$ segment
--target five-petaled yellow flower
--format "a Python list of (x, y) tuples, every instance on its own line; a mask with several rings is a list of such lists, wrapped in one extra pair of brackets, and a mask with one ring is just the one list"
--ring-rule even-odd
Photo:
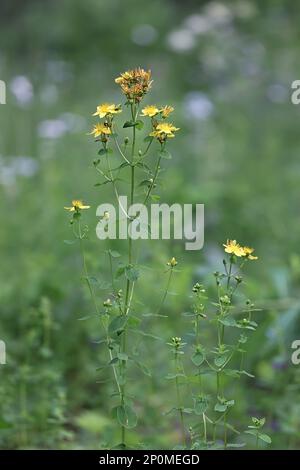
[(97, 123), (94, 127), (90, 133), (90, 135), (94, 135), (95, 139), (96, 138), (102, 135), (106, 136), (111, 134), (111, 128), (106, 125), (101, 123)]
[(244, 248), (243, 246), (244, 256), (247, 258), (251, 260), (257, 260), (258, 258), (257, 256), (253, 256), (252, 254), (254, 251), (254, 249), (246, 246)]
[(256, 260), (259, 258), (256, 256), (251, 255), (254, 251), (254, 249), (246, 246), (243, 247), (238, 244), (236, 240), (227, 240), (227, 243), (222, 245), (225, 247), (225, 252), (236, 255), (238, 257), (244, 257), (250, 260)]
[(73, 211), (79, 212), (81, 210), (88, 209), (91, 207), (88, 205), (84, 205), (82, 200), (72, 200), (72, 206), (70, 207), (65, 207), (63, 208), (71, 212), (75, 212)]
[(154, 131), (150, 133), (150, 136), (156, 137), (160, 142), (164, 142), (167, 138), (171, 138), (175, 137), (175, 136), (174, 132), (179, 130), (179, 128), (176, 128), (173, 124), (165, 122), (161, 122), (155, 127)]
[(121, 112), (121, 107), (114, 104), (105, 103), (98, 106), (96, 112), (92, 115), (94, 116), (98, 116), (101, 118), (103, 118), (107, 116), (108, 115), (117, 114)]
[(227, 240), (227, 243), (222, 245), (225, 247), (225, 252), (231, 254), (233, 254), (239, 257), (240, 257), (244, 256), (244, 252), (242, 247), (238, 244), (236, 240)]
[(175, 109), (171, 106), (167, 105), (163, 107), (160, 111), (163, 118), (167, 118), (174, 110)]
[(160, 111), (161, 110), (154, 105), (148, 105), (142, 109), (142, 111), (141, 115), (144, 116), (153, 117), (159, 113)]

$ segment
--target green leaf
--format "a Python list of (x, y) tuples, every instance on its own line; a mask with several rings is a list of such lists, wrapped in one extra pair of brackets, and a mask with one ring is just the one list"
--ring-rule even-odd
[(132, 121), (126, 121), (123, 126), (123, 128), (127, 128), (136, 126), (135, 125), (135, 122), (131, 120)]
[(168, 151), (164, 149), (165, 150), (160, 151), (159, 153), (159, 157), (166, 159), (171, 159), (172, 157), (169, 151)]
[(199, 367), (203, 362), (204, 362), (205, 358), (204, 354), (200, 351), (195, 351), (191, 358), (191, 359), (195, 366)]
[(102, 156), (100, 155), (106, 155), (107, 154), (107, 150), (103, 148), (102, 148), (98, 151), (98, 155)]
[(228, 358), (229, 357), (225, 355), (221, 355), (221, 356), (216, 357), (214, 360), (215, 365), (220, 368), (221, 367), (225, 364)]
[(154, 317), (165, 318), (169, 318), (167, 317), (169, 316), (160, 314), (154, 313), (145, 313), (141, 315), (144, 317)]
[(242, 373), (238, 370), (232, 369), (225, 369), (224, 372), (224, 374), (230, 377), (235, 378), (240, 378), (240, 373)]
[(193, 413), (193, 409), (191, 408), (184, 408), (183, 407), (182, 412), (188, 414), (192, 414)]
[(127, 322), (128, 317), (124, 315), (121, 315), (114, 318), (113, 319), (110, 323), (108, 327), (108, 331), (109, 335), (117, 334), (120, 335), (123, 331)]
[(106, 181), (95, 183), (94, 185), (95, 187), (99, 187), (107, 184), (111, 182), (110, 180), (104, 180)]
[(144, 142), (149, 142), (153, 140), (153, 137), (148, 135), (148, 137), (147, 135), (144, 139)]
[(135, 123), (135, 125), (138, 130), (142, 130), (144, 126), (144, 122), (141, 120), (137, 120)]
[(239, 374), (245, 375), (251, 378), (255, 378), (256, 377), (252, 374), (244, 370), (243, 370), (239, 372), (241, 373)]
[(220, 320), (218, 321), (225, 326), (232, 327), (236, 327), (237, 325), (237, 323), (235, 319), (231, 316), (227, 316), (227, 317), (218, 319)]
[(139, 184), (140, 187), (147, 186), (147, 187), (151, 185), (151, 181), (150, 183), (149, 179), (144, 179), (146, 180), (141, 181)]
[(272, 442), (272, 439), (268, 435), (263, 433), (259, 433), (259, 436), (258, 434), (259, 439), (269, 444), (273, 443)]
[(117, 363), (118, 361), (118, 357), (114, 357), (109, 363), (109, 365), (113, 365)]
[(166, 412), (163, 413), (164, 416), (166, 416), (172, 413), (177, 412), (177, 408), (175, 407), (172, 408)]
[(133, 329), (137, 328), (140, 324), (142, 320), (141, 319), (141, 318), (134, 316), (130, 315), (128, 318), (128, 326)]
[(144, 332), (144, 331), (137, 329), (131, 329), (129, 330), (133, 332), (133, 333), (137, 333), (145, 337), (146, 337), (154, 339), (161, 341), (162, 341), (162, 338), (152, 334)]
[(198, 398), (194, 398), (194, 410), (196, 415), (200, 415), (204, 413), (207, 410), (208, 406), (208, 398), (206, 397), (200, 397)]
[(76, 320), (80, 321), (84, 321), (88, 319), (92, 318), (96, 316), (95, 314), (90, 314), (92, 315), (87, 315), (79, 318)]
[(126, 266), (125, 265), (121, 265), (117, 268), (116, 273), (116, 278), (118, 278), (122, 276), (123, 274), (124, 276)]
[(225, 404), (217, 403), (214, 408), (215, 411), (220, 412), (225, 412), (227, 409), (227, 405)]
[(137, 424), (137, 416), (134, 410), (128, 405), (121, 405), (117, 406), (117, 417), (118, 421), (121, 425), (128, 429), (130, 429), (134, 428)]
[(113, 250), (109, 250), (110, 255), (114, 258), (122, 257), (121, 256), (121, 254), (117, 251)]
[(76, 243), (77, 240), (64, 240), (64, 243), (68, 245), (74, 245), (72, 244)]

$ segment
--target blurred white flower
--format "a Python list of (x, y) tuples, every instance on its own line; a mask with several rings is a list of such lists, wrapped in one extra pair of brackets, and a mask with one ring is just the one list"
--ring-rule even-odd
[(206, 16), (199, 14), (194, 14), (187, 17), (184, 22), (184, 25), (195, 34), (204, 34), (208, 32), (212, 28), (212, 24), (210, 20)]
[(219, 2), (213, 1), (212, 1), (205, 6), (203, 11), (208, 20), (215, 26), (218, 26), (225, 25), (231, 22), (233, 15), (232, 11), (224, 4)]
[(152, 25), (148, 24), (142, 24), (133, 28), (131, 35), (131, 38), (133, 42), (141, 46), (146, 46), (151, 44), (156, 40), (157, 36), (158, 36), (157, 31)]
[(67, 124), (64, 120), (60, 119), (54, 119), (50, 120), (45, 120), (40, 123), (38, 127), (38, 135), (43, 138), (52, 139), (57, 139), (61, 137), (69, 131), (69, 128)]
[(15, 76), (10, 83), (10, 89), (19, 104), (23, 106), (29, 104), (32, 100), (34, 95), (32, 83), (30, 81), (26, 76)]
[(185, 96), (184, 103), (185, 110), (188, 115), (195, 119), (204, 120), (210, 117), (213, 112), (214, 108), (213, 104), (210, 100), (204, 93), (197, 91), (192, 91)]
[(195, 39), (194, 35), (190, 30), (185, 28), (186, 29), (175, 30), (169, 33), (167, 37), (167, 42), (170, 48), (178, 52), (183, 52), (187, 51), (191, 49), (195, 46)]
[(5, 186), (13, 186), (16, 182), (16, 178), (19, 176), (28, 178), (33, 176), (38, 172), (39, 164), (37, 160), (27, 156), (10, 156), (5, 158), (0, 156), (0, 183)]
[(55, 119), (41, 121), (38, 127), (38, 135), (43, 138), (50, 139), (57, 139), (68, 133), (75, 133), (83, 131), (86, 127), (86, 120), (82, 116), (67, 112), (61, 115)]

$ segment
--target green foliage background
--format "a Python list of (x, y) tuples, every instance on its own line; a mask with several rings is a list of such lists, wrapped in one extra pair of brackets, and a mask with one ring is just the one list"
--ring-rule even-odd
[[(237, 402), (235, 421), (239, 428), (245, 429), (251, 415), (266, 416), (273, 448), (300, 448), (300, 368), (291, 364), (291, 342), (300, 338), (299, 305), (300, 256), (299, 251), (299, 108), (291, 104), (291, 83), (299, 77), (300, 11), (296, 2), (286, 0), (209, 2), (205, 1), (78, 0), (18, 1), (1, 3), (0, 30), (0, 78), (7, 83), (7, 104), (0, 107), (0, 236), (1, 258), (0, 283), (0, 337), (7, 344), (7, 365), (0, 367), (0, 387), (3, 422), (0, 431), (1, 447), (96, 448), (116, 438), (117, 430), (110, 417), (110, 384), (95, 383), (104, 377), (96, 369), (102, 361), (99, 326), (95, 320), (77, 321), (90, 313), (90, 303), (80, 283), (80, 259), (73, 247), (62, 242), (69, 237), (69, 227), (63, 207), (74, 197), (81, 197), (95, 208), (112, 197), (109, 188), (97, 188), (92, 163), (96, 150), (93, 140), (86, 136), (93, 122), (91, 114), (101, 101), (121, 102), (119, 92), (113, 80), (121, 71), (140, 65), (152, 69), (154, 85), (145, 102), (175, 105), (174, 122), (182, 130), (170, 145), (173, 159), (165, 162), (165, 178), (159, 194), (164, 202), (205, 203), (205, 245), (201, 252), (186, 252), (181, 242), (152, 241), (140, 244), (143, 276), (137, 287), (141, 315), (154, 309), (165, 282), (165, 262), (173, 255), (178, 259), (180, 271), (175, 277), (165, 308), (166, 319), (144, 320), (144, 330), (164, 337), (159, 343), (148, 337), (134, 343), (153, 375), (145, 378), (138, 370), (132, 371), (130, 388), (135, 395), (140, 424), (130, 437), (133, 447), (142, 441), (150, 447), (170, 448), (176, 444), (179, 432), (172, 418), (163, 414), (173, 405), (174, 397), (164, 378), (169, 371), (170, 357), (165, 342), (174, 335), (185, 337), (188, 327), (182, 313), (190, 308), (191, 285), (197, 281), (210, 286), (213, 272), (222, 266), (222, 244), (227, 237), (255, 247), (260, 260), (248, 267), (246, 295), (264, 309), (255, 316), (261, 326), (250, 342), (247, 369), (255, 374), (255, 380), (240, 380), (236, 386)], [(89, 262), (99, 283), (98, 299), (106, 299), (107, 264), (103, 252), (106, 247), (95, 236), (96, 214), (92, 209), (86, 216), (91, 228)], [(25, 76), (32, 85), (32, 95), (23, 105), (16, 95), (16, 77)], [(124, 253), (123, 243), (115, 242), (114, 247)], [(18, 169), (21, 156), (25, 170)]]

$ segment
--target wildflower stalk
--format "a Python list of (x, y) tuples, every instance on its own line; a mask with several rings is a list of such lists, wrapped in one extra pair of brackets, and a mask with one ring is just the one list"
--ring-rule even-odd
[(180, 365), (178, 355), (178, 350), (176, 347), (174, 350), (175, 371), (175, 382), (176, 386), (177, 404), (177, 408), (179, 412), (181, 427), (183, 446), (187, 447), (186, 437), (185, 432), (185, 427), (184, 420), (182, 403), (179, 386), (179, 382), (178, 375), (180, 372)]
[[(76, 218), (77, 222), (78, 232), (77, 236), (78, 236), (83, 265), (83, 269), (84, 277), (86, 281), (90, 295), (95, 311), (95, 312), (100, 319), (102, 324), (102, 327), (106, 336), (106, 343), (108, 347), (109, 358), (111, 362), (113, 359), (113, 355), (111, 350), (109, 347), (109, 338), (107, 329), (104, 324), (101, 313), (100, 314), (96, 299), (94, 290), (91, 283), (86, 261), (86, 257), (84, 247), (84, 242), (85, 234), (83, 233), (80, 221), (80, 215)], [(120, 395), (121, 391), (115, 366), (116, 365), (112, 364), (113, 373), (118, 392)]]
[(156, 314), (160, 314), (162, 308), (164, 304), (168, 294), (170, 285), (171, 283), (173, 272), (173, 268), (170, 268), (169, 273), (167, 284), (163, 295), (159, 306), (157, 310)]
[(158, 174), (160, 167), (161, 157), (161, 153), (158, 158), (156, 166), (152, 180), (150, 184), (144, 200), (142, 204), (146, 205), (151, 194), (153, 187), (154, 189), (155, 184)]
[[(135, 104), (131, 104), (131, 113), (133, 124), (132, 128), (133, 130), (131, 152), (131, 163), (130, 161), (131, 169), (130, 194), (130, 205), (133, 205), (134, 201), (135, 181), (135, 164), (134, 160), (136, 140), (136, 118), (137, 112)], [(134, 291), (134, 283), (127, 279), (126, 284), (126, 289), (124, 309), (124, 314), (128, 315), (129, 313)], [(126, 392), (126, 361), (122, 361), (122, 366), (123, 384), (121, 388), (121, 404), (124, 405), (125, 396)], [(128, 265), (131, 266), (133, 262), (133, 255), (132, 238), (133, 237), (129, 236), (128, 241)], [(126, 324), (122, 335), (121, 348), (121, 352), (126, 355), (126, 343), (127, 337)], [(125, 426), (122, 426), (122, 445), (126, 447), (126, 430)], [(132, 222), (132, 218), (129, 223), (129, 227)]]
[[(141, 162), (146, 156), (153, 142), (159, 143), (161, 152), (165, 147), (167, 140), (174, 137), (178, 129), (173, 124), (165, 120), (175, 109), (167, 104), (160, 109), (153, 105), (144, 107), (140, 116), (151, 120), (151, 131), (145, 140), (147, 144), (145, 150), (136, 152), (136, 131), (142, 129), (144, 123), (138, 117), (141, 101), (152, 86), (151, 71), (146, 71), (140, 67), (125, 72), (115, 79), (126, 99), (125, 105), (130, 109), (131, 117), (129, 121), (124, 122), (123, 128), (132, 127), (131, 151), (127, 145), (131, 142), (127, 136), (124, 140), (124, 147), (120, 145), (115, 129), (115, 116), (122, 112), (122, 105), (104, 103), (99, 105), (93, 115), (100, 118), (90, 133), (100, 145), (98, 152), (99, 158), (94, 159), (94, 167), (104, 180), (100, 181), (95, 185), (100, 186), (111, 183), (119, 206), (128, 221), (128, 237), (127, 260), (126, 265), (122, 263), (116, 276), (125, 275), (125, 287), (124, 298), (121, 290), (117, 292), (112, 255), (108, 249), (109, 267), (113, 295), (119, 310), (119, 315), (115, 317), (111, 300), (107, 299), (103, 304), (106, 309), (106, 315), (102, 315), (98, 308), (93, 287), (89, 277), (85, 257), (83, 240), (86, 234), (81, 229), (79, 220), (82, 210), (91, 206), (84, 206), (81, 200), (72, 200), (72, 206), (64, 208), (74, 214), (73, 222), (78, 221), (78, 235), (83, 261), (83, 269), (90, 294), (96, 313), (100, 315), (105, 332), (110, 356), (110, 365), (112, 365), (120, 399), (120, 404), (113, 409), (121, 426), (121, 447), (126, 449), (126, 430), (136, 426), (137, 418), (135, 413), (126, 394), (127, 356), (126, 352), (127, 346), (128, 323), (127, 318), (131, 313), (131, 306), (133, 301), (135, 284), (138, 274), (133, 265), (137, 263), (137, 255), (134, 251), (131, 233), (132, 225), (137, 216), (130, 216), (121, 201), (116, 183), (118, 179), (115, 173), (126, 167), (130, 169), (130, 187), (129, 194), (130, 206), (134, 205), (136, 185), (136, 168), (141, 168), (149, 175), (154, 177), (144, 181), (148, 187), (145, 193), (144, 205), (149, 199), (160, 171), (161, 153), (159, 153), (155, 168), (152, 170), (146, 165)], [(116, 168), (112, 168), (109, 156), (113, 151), (110, 147), (110, 142), (114, 142), (116, 148), (123, 162)], [(172, 274), (171, 269), (166, 289), (159, 310), (162, 308), (168, 292)], [(109, 214), (105, 214), (100, 218), (109, 221)], [(98, 235), (102, 240), (108, 237), (102, 237)], [(109, 308), (112, 314), (108, 316)], [(107, 227), (103, 224), (104, 232)]]

